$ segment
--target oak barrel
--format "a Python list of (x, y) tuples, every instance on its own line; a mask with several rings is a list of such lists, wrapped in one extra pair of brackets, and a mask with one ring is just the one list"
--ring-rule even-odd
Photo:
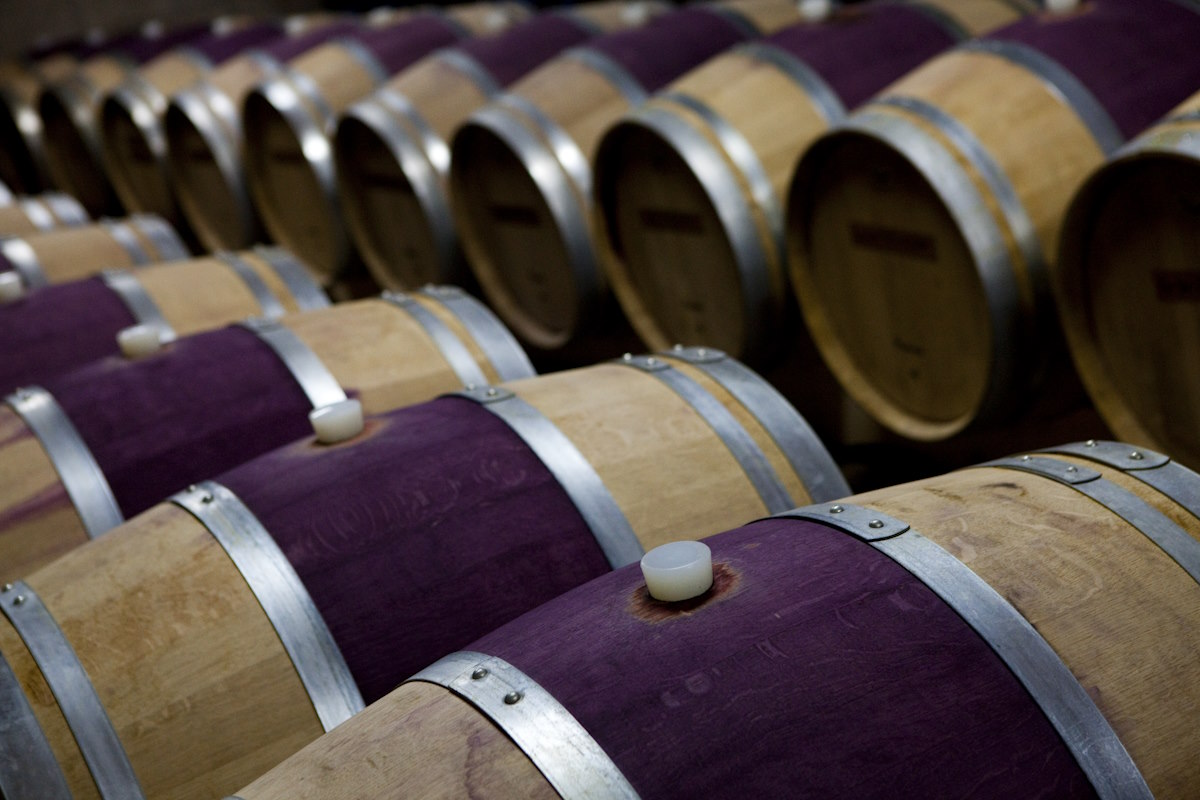
[(105, 269), (129, 267), (188, 258), (189, 253), (171, 226), (156, 215), (133, 215), (123, 219), (107, 219), (91, 224), (0, 240), (0, 272), (17, 272), (27, 290), (67, 282), (93, 275)]
[[(703, 535), (769, 510), (716, 430), (670, 384), (683, 375), (715, 406), (706, 412), (735, 418), (725, 435), (742, 432), (795, 503), (812, 493), (841, 492), (840, 477), (816, 440), (778, 445), (762, 426), (781, 419), (786, 436), (799, 434), (804, 424), (765, 384), (726, 360), (694, 363), (681, 355), (630, 364), (611, 364), (491, 387), (478, 387), (472, 397), (450, 396), (374, 418), (356, 441), (328, 447), (304, 439), (191, 489), (29, 576), (12, 591), (47, 609), (83, 664), (115, 735), (115, 746), (147, 796), (212, 797), (235, 790), (425, 665), (513, 617), (683, 531)], [(0, 653), (16, 675), (53, 759), (40, 763), (52, 775), (60, 764), (72, 791), (92, 781), (55, 702), (8, 622), (0, 618)], [(714, 374), (757, 396), (745, 407), (714, 379)], [(277, 612), (304, 609), (299, 629)], [(608, 555), (599, 542), (619, 530)], [(283, 596), (262, 582), (271, 571)]]
[[(533, 375), (533, 370), (519, 346), (482, 304), (450, 287), (299, 312), (274, 320), (260, 319), (175, 340), (154, 354), (135, 359), (111, 356), (13, 392), (3, 410), (12, 436), (0, 450), (0, 473), (21, 472), (21, 481), (0, 488), (1, 580), (24, 574), (49, 555), (98, 535), (193, 482), (218, 473), (312, 432), (309, 413), (352, 397), (370, 414), (416, 403), (470, 383), (490, 383)], [(25, 450), (29, 441), (42, 443), (42, 456), (28, 460), (9, 459), (7, 449)], [(63, 508), (76, 511), (69, 524), (59, 519)]]
[(479, 30), (455, 17), (455, 8), (412, 15), (392, 25), (364, 31), (324, 45), (290, 62), (284, 72), (251, 91), (246, 98), (243, 112), (247, 180), (252, 198), (270, 236), (308, 261), (328, 283), (354, 262), (354, 252), (342, 221), (337, 191), (331, 135), (341, 112), (426, 55), (470, 36), (492, 34), (528, 15), (527, 8), (512, 3), (476, 4), (496, 13), (483, 16), (488, 28)]
[(137, 324), (155, 326), (163, 342), (219, 327), (253, 316), (270, 317), (327, 306), (329, 302), (304, 265), (282, 248), (261, 247), (250, 250), (156, 264), (132, 270), (107, 270), (101, 275), (39, 289), (0, 309), (0, 350), (6, 354), (0, 365), (0, 393), (8, 393), (23, 385), (35, 384), (95, 360), (120, 353), (118, 333)]
[(56, 187), (73, 195), (94, 215), (122, 213), (123, 209), (103, 170), (97, 114), (105, 93), (132, 77), (139, 66), (175, 47), (207, 34), (208, 25), (182, 27), (153, 37), (127, 36), (114, 41), (101, 52), (85, 60), (69, 77), (46, 86), (39, 95), (36, 108), (42, 122), (45, 155), (49, 172)]
[(11, 203), (0, 207), (0, 236), (18, 236), (49, 231), (60, 228), (82, 225), (91, 221), (85, 209), (72, 196), (58, 192), (47, 192), (37, 195), (13, 198)]
[(167, 143), (168, 174), (180, 209), (197, 238), (210, 250), (246, 248), (265, 238), (246, 185), (242, 152), (242, 107), (249, 90), (280, 73), (285, 63), (330, 40), (359, 29), (361, 22), (336, 18), (244, 53), (226, 62), (195, 85), (174, 94), (162, 120)]
[[(712, 537), (713, 586), (695, 600), (667, 604), (651, 598), (637, 566), (605, 575), (492, 632), (430, 668), (238, 793), (245, 800), (363, 797), (400, 787), (404, 796), (464, 796), (499, 786), (502, 796), (624, 797), (921, 797), (1188, 798), (1200, 788), (1197, 654), (1200, 650), (1199, 476), (1163, 457), (1106, 441), (1072, 446), (800, 509)], [(1180, 489), (1174, 499), (1153, 487)]]
[(1073, 377), (1053, 307), (1047, 272), (1053, 268), (1062, 217), (1073, 192), (1106, 155), (1186, 98), (1200, 82), (1200, 59), (1193, 45), (1200, 33), (1200, 7), (1168, 1), (1094, 0), (1066, 13), (1035, 15), (941, 55), (891, 86), (811, 147), (800, 162), (790, 191), (787, 229), (789, 265), (803, 314), (818, 347), (843, 386), (877, 421), (909, 438), (938, 441), (970, 427), (994, 426), (1029, 413), (1032, 405), (1069, 401)]
[(891, 82), (956, 43), (1017, 20), (1023, 14), (1011, 0), (976, 0), (943, 6), (919, 2), (842, 7), (818, 22), (804, 22), (717, 56), (665, 87), (611, 128), (598, 145), (594, 165), (595, 233), (601, 264), (628, 319), (649, 347), (664, 347), (673, 342), (705, 341), (755, 363), (767, 363), (792, 332), (794, 315), (783, 250), (783, 200), (790, 177), (803, 150), (832, 124)]
[(1124, 148), (1091, 176), (1075, 196), (1064, 223), (1059, 258), (1053, 282), (1061, 320), (1074, 362), (1095, 405), (1114, 432), (1122, 438), (1165, 451), (1190, 466), (1200, 468), (1200, 260), (1200, 100), (1198, 93)]
[(471, 40), (432, 55), (399, 74), (341, 115), (333, 140), (341, 210), (353, 245), (379, 285), (390, 289), (409, 289), (431, 282), (460, 283), (471, 279), (458, 244), (446, 186), (450, 136), (467, 117), (514, 81), (564, 49), (601, 33), (639, 26), (665, 10), (665, 5), (655, 2), (616, 0), (568, 6), (540, 15), (499, 35)]
[(222, 64), (245, 50), (279, 38), (282, 29), (275, 23), (264, 23), (222, 33), (214, 33), (198, 38), (157, 57), (143, 66), (130, 78), (107, 93), (99, 108), (97, 122), (101, 144), (102, 161), (107, 177), (126, 211), (156, 213), (178, 226), (183, 222), (165, 171), (166, 142), (161, 122), (170, 96), (196, 83)]
[(796, 4), (763, 0), (756, 3), (694, 5), (662, 16), (637, 30), (612, 33), (570, 50), (526, 76), (468, 119), (453, 138), (449, 179), (452, 207), (469, 265), (490, 303), (524, 342), (544, 350), (554, 350), (622, 324), (594, 255), (590, 229), (591, 163), (597, 143), (608, 126), (651, 93), (718, 52), (796, 22), (800, 15)]

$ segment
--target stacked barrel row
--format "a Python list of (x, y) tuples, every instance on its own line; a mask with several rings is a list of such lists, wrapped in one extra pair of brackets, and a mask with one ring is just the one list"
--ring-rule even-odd
[[(84, 222), (65, 197), (6, 198), (21, 236), (0, 243), (5, 404), (0, 419), (0, 638), (0, 791), (7, 797), (221, 796), (268, 797), (497, 793), (509, 796), (906, 795), (1186, 797), (1196, 792), (1195, 663), (1200, 560), (1200, 478), (1168, 457), (1139, 447), (1089, 440), (854, 497), (827, 451), (786, 399), (714, 343), (765, 365), (789, 345), (792, 293), (827, 230), (870, 254), (953, 265), (954, 241), (994, 279), (1003, 256), (1030, 255), (1010, 194), (976, 204), (1002, 213), (999, 239), (936, 193), (949, 185), (995, 189), (1004, 154), (950, 97), (975, 91), (977, 54), (1034, 69), (1063, 108), (1089, 96), (1043, 61), (986, 42), (1049, 44), (1069, 24), (1139, 33), (1125, 3), (1114, 1), (1031, 18), (938, 56), (960, 38), (1019, 16), (1010, 3), (871, 4), (798, 24), (792, 4), (742, 3), (673, 12), (533, 66), (581, 40), (579, 19), (632, 27), (663, 10), (586, 6), (440, 51), (397, 73), (383, 92), (350, 106), (386, 69), (441, 37), (442, 17), (421, 16), (404, 37), (329, 40), (245, 95), (245, 115), (221, 116), (224, 133), (261, 131), (262, 149), (245, 148), (243, 190), (270, 230), (305, 256), (258, 245), (184, 260), (186, 248), (161, 219), (143, 216), (34, 235), (47, 219)], [(1102, 154), (1066, 177), (1055, 160), (1031, 162), (1070, 186), (1046, 202), (1051, 230), (1090, 169), (1064, 231), (1087, 231), (1061, 253), (1078, 283), (1089, 259), (1123, 271), (1122, 249), (1155, 253), (1154, 295), (1175, 313), (1188, 294), (1187, 245), (1130, 245), (1112, 229), (1159, 196), (1186, 213), (1194, 101), (1101, 170)], [(359, 174), (376, 192), (356, 226), (380, 231), (397, 196), (420, 217), (442, 202), (438, 243), (371, 272), (410, 290), (329, 305), (317, 282), (344, 291), (356, 257), (337, 215), (350, 161), (382, 129), (435, 194), (405, 191), (382, 150)], [(544, 351), (613, 347), (615, 311), (606, 282), (654, 352), (539, 377), (503, 322), (463, 291), (399, 277), (426, 255), (463, 270), (454, 228), (482, 290), (520, 339)], [(712, 586), (691, 601), (656, 600), (631, 562), (669, 539), (705, 537), (767, 515), (772, 517), (713, 538)], [(846, 86), (830, 72), (886, 29), (899, 55)], [(1145, 279), (1117, 274), (1083, 318), (1110, 320)], [(1175, 60), (1193, 10), (1172, 4), (1149, 48)], [(1018, 269), (1017, 297), (1044, 309), (1058, 267)], [(761, 117), (749, 87), (787, 80), (804, 95)], [(1129, 136), (1176, 101), (1169, 81), (1142, 97)], [(970, 337), (953, 335), (931, 367), (976, 369)], [(914, 128), (956, 146), (951, 163), (925, 156), (897, 131)], [(1125, 369), (1144, 368), (1124, 333), (1090, 346)], [(722, 53), (749, 16), (777, 36)], [(930, 346), (864, 323), (861, 342), (888, 333), (903, 351)], [(1049, 115), (1038, 130), (1054, 143), (1069, 117)], [(834, 119), (867, 100), (805, 156), (793, 163)], [(902, 326), (952, 324), (929, 310)], [(496, 8), (458, 10), (485, 28)], [(807, 133), (763, 144), (773, 125)], [(939, 404), (959, 402), (941, 383), (927, 393)], [(989, 92), (1029, 90), (1010, 74)], [(371, 32), (399, 25), (392, 13), (373, 17)], [(866, 303), (890, 284), (868, 274)], [(798, 235), (790, 220), (830, 214)], [(682, 290), (686, 309), (656, 316)], [(1043, 108), (1023, 94), (1011, 109)]]

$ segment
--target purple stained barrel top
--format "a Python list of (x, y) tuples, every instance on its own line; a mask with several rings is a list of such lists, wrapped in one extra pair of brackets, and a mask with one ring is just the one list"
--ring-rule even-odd
[(307, 416), (312, 406), (280, 359), (253, 333), (236, 325), (224, 329), (182, 338), (156, 354), (133, 362), (118, 356), (106, 358), (46, 381), (43, 385), (58, 400), (106, 476), (124, 516), (137, 514), (194, 482), (209, 478), (242, 462), (312, 432)]
[(467, 648), (503, 658), (529, 675), (566, 707), (612, 758), (642, 797), (983, 798), (1094, 797), (1089, 783), (1040, 709), (992, 649), (925, 585), (871, 546), (815, 522), (767, 519), (709, 539), (717, 580), (706, 600), (668, 605), (649, 599), (637, 564), (600, 578), (486, 636)]
[(801, 23), (782, 30), (764, 40), (796, 57), (819, 74), (834, 91), (847, 109), (854, 108), (906, 73), (956, 43), (944, 27), (919, 9), (900, 5), (874, 4), (844, 9), (823, 24)]
[(746, 39), (746, 33), (727, 18), (716, 12), (699, 8), (690, 8), (666, 14), (640, 28), (612, 33), (591, 40), (585, 47), (606, 55), (625, 68), (647, 92), (655, 91), (712, 56)]
[(265, 53), (282, 62), (288, 61), (330, 40), (353, 34), (361, 30), (361, 24), (353, 20), (340, 20), (294, 36), (283, 36), (260, 48)]
[(0, 395), (6, 395), (18, 386), (39, 385), (55, 375), (117, 352), (116, 333), (136, 321), (118, 296), (97, 277), (35, 290), (16, 302), (0, 307), (0, 391)]
[(282, 34), (282, 27), (277, 23), (265, 23), (246, 27), (227, 33), (211, 33), (188, 43), (188, 47), (203, 54), (214, 64), (219, 64), (249, 48), (259, 46), (277, 39)]
[(147, 62), (166, 51), (178, 46), (188, 44), (208, 34), (210, 30), (209, 24), (194, 24), (166, 31), (159, 35), (149, 37), (140, 33), (122, 37), (109, 43), (104, 47), (103, 51), (118, 51), (139, 64)]
[(603, 554), (570, 499), (541, 462), (503, 421), (468, 399), (446, 397), (371, 419), (366, 433), (351, 443), (326, 448), (307, 439), (263, 456), (217, 478), (243, 500), (275, 538), (300, 577), (335, 638), (367, 703), (381, 697), (418, 669), (516, 616), (608, 570)]
[(363, 29), (353, 36), (376, 56), (386, 72), (390, 75), (400, 71), (437, 49), (454, 44), (462, 38), (462, 32), (450, 19), (440, 14), (418, 14), (386, 27), (378, 29)]
[(454, 48), (469, 56), (486, 69), (499, 86), (507, 86), (566, 48), (587, 41), (593, 34), (566, 14), (543, 14), (517, 25), (505, 32), (495, 36), (474, 38)]
[(984, 38), (1023, 43), (1050, 57), (1080, 80), (1108, 112), (1125, 138), (1132, 138), (1188, 97), (1200, 86), (1200, 6), (1174, 0), (1090, 0), (1082, 4), (1078, 12), (1056, 16), (1045, 13), (1031, 15)]

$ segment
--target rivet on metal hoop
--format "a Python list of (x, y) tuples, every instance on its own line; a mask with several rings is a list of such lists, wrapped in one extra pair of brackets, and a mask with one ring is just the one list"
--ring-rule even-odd
[(480, 680), (488, 676), (489, 672), (488, 669), (480, 667), (481, 668), (477, 668), (472, 672), (471, 677), (474, 680)]
[(520, 701), (523, 697), (523, 693), (518, 691), (514, 691), (505, 695), (503, 699), (505, 704), (510, 705), (514, 705)]
[(1097, 446), (1097, 442), (1093, 439), (1090, 439), (1085, 442), (1085, 446), (1091, 448)]
[(884, 523), (880, 520), (876, 519), (868, 522), (868, 527), (874, 529), (878, 529), (884, 527)]
[(844, 511), (844, 507), (840, 505), (834, 505), (829, 508), (829, 512), (835, 514), (839, 514)]
[(17, 595), (13, 600), (13, 606), (19, 606), (24, 604), (26, 599), (24, 595)]
[(1027, 462), (1031, 461), (1031, 456), (1029, 455), (1024, 455), (1019, 458), (1023, 462)]
[(1129, 455), (1129, 459), (1139, 461), (1144, 459), (1144, 455), (1138, 451), (1132, 451)]

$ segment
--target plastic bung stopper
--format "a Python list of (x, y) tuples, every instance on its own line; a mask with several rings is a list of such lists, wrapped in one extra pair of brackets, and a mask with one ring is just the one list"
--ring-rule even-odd
[(640, 563), (649, 593), (655, 599), (667, 602), (676, 602), (694, 598), (706, 592), (713, 585), (713, 573), (710, 547), (699, 541), (679, 541), (658, 546), (644, 555)]
[(152, 325), (138, 324), (119, 331), (117, 335), (117, 342), (121, 352), (126, 358), (133, 359), (141, 358), (152, 354), (161, 349), (162, 343), (161, 334), (158, 328)]
[(1053, 14), (1066, 13), (1075, 10), (1078, 5), (1078, 0), (1045, 0), (1044, 5), (1047, 11)]
[(652, 10), (647, 2), (634, 2), (624, 5), (620, 13), (620, 19), (626, 24), (632, 26), (639, 26), (645, 23), (649, 19)]
[(25, 293), (25, 289), (23, 281), (18, 273), (11, 271), (0, 272), (0, 304), (8, 304), (16, 301), (22, 298)]
[(820, 22), (825, 20), (831, 15), (833, 8), (832, 0), (800, 0), (799, 5), (799, 12), (801, 17), (808, 22)]
[(308, 414), (318, 441), (324, 444), (335, 444), (357, 436), (364, 429), (364, 417), (361, 403), (356, 399), (347, 399), (318, 408)]

